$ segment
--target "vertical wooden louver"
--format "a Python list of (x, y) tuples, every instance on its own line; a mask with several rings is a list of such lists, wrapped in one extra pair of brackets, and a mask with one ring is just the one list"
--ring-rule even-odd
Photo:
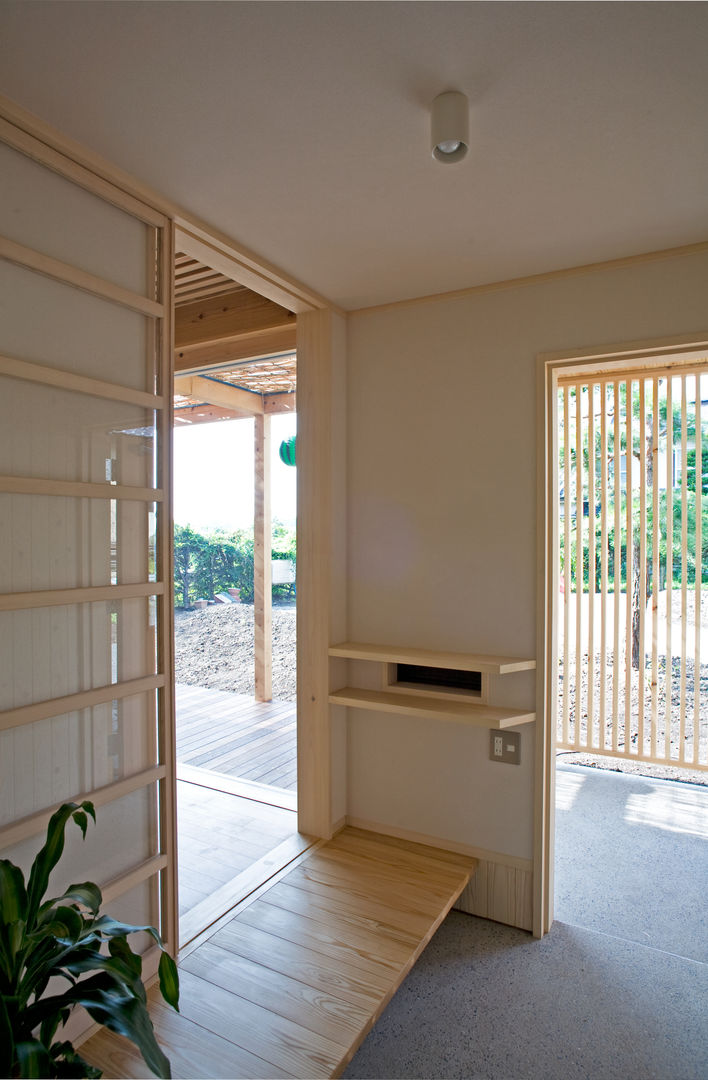
[(704, 547), (708, 506), (708, 479), (702, 403), (708, 396), (708, 362), (690, 366), (654, 367), (592, 377), (560, 377), (558, 387), (559, 582), (562, 593), (558, 622), (559, 668), (558, 748), (700, 769), (708, 769), (708, 661), (705, 590), (708, 580), (708, 561)]

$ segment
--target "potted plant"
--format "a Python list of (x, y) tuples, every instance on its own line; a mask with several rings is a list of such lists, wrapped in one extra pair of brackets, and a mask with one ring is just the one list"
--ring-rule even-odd
[(178, 979), (176, 966), (153, 927), (126, 925), (100, 913), (101, 890), (91, 881), (72, 885), (60, 896), (45, 900), (49, 877), (63, 853), (65, 828), (71, 817), (85, 836), (89, 815), (96, 821), (92, 802), (66, 803), (50, 818), (45, 842), (35, 859), (26, 885), (21, 869), (8, 860), (0, 860), (0, 1077), (99, 1077), (102, 1073), (83, 1060), (70, 1042), (54, 1038), (76, 1005), (82, 1005), (94, 1020), (134, 1042), (152, 1071), (160, 1077), (170, 1077), (170, 1064), (158, 1045), (147, 1009), (146, 994), (141, 978), (142, 960), (128, 945), (127, 935), (140, 931), (150, 934), (162, 950), (159, 967), (160, 991), (167, 1002), (178, 1009)]

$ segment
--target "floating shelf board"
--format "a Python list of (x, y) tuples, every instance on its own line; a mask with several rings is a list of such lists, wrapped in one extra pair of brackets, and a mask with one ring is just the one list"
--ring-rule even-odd
[(359, 660), (411, 664), (500, 675), (520, 671), (532, 670), (536, 668), (536, 660), (516, 657), (446, 652), (417, 648), (401, 647), (364, 643), (344, 642), (329, 647), (329, 656)]
[(367, 710), (411, 715), (438, 720), (451, 721), (476, 726), (503, 729), (534, 721), (536, 717), (535, 713), (498, 706), (449, 700), (435, 700), (409, 695), (348, 687), (329, 693), (329, 703)]

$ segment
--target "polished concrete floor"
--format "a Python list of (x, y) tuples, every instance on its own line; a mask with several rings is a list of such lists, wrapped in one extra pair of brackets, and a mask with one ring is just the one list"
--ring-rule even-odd
[(474, 1080), (700, 1080), (708, 1075), (708, 960), (705, 890), (708, 880), (708, 789), (559, 764), (557, 774), (556, 923), (541, 942), (521, 931), (455, 912), (445, 922), (344, 1074), (348, 1078), (467, 1078)]
[(708, 787), (647, 778), (559, 763), (556, 772), (556, 919), (708, 964)]

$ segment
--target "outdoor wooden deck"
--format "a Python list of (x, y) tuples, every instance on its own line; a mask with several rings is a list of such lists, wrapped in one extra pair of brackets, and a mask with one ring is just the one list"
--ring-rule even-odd
[(292, 792), (296, 787), (296, 702), (256, 702), (251, 696), (181, 684), (176, 686), (177, 760), (179, 764), (205, 769), (235, 778), (286, 789)]

